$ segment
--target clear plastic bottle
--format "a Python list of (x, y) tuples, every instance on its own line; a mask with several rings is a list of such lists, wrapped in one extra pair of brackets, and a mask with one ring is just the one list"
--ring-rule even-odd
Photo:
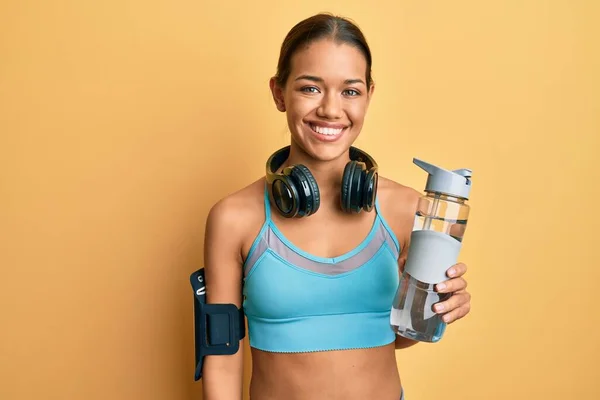
[(419, 200), (406, 263), (392, 307), (390, 321), (393, 328), (398, 335), (411, 339), (426, 342), (438, 342), (445, 332), (446, 324), (433, 309), (433, 305), (446, 300), (451, 295), (439, 293), (435, 290), (435, 285), (448, 279), (447, 270), (457, 262), (468, 218), (470, 208), (467, 202), (471, 186), (471, 170), (463, 169), (448, 171), (415, 158), (413, 162), (429, 173), (424, 194)]

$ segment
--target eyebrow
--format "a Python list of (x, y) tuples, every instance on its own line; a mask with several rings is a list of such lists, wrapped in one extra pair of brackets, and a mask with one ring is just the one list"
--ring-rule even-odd
[[(301, 80), (308, 80), (316, 82), (323, 82), (323, 79), (319, 77), (310, 75), (301, 75), (295, 79), (296, 81)], [(348, 79), (344, 81), (345, 84), (349, 84), (360, 83), (365, 84), (363, 80), (361, 79)]]

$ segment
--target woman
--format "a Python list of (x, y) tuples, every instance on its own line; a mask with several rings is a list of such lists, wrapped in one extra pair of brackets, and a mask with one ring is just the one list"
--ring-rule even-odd
[[(266, 176), (224, 198), (212, 207), (207, 218), (205, 242), (205, 267), (208, 303), (232, 303), (244, 308), (248, 322), (248, 335), (252, 352), (252, 377), (249, 394), (253, 400), (358, 399), (397, 400), (404, 396), (394, 351), (417, 343), (395, 335), (389, 326), (389, 312), (407, 254), (409, 237), (413, 226), (418, 192), (388, 179), (360, 172), (360, 165), (348, 165), (351, 159), (368, 156), (350, 150), (361, 129), (375, 87), (371, 78), (371, 54), (361, 31), (348, 20), (321, 13), (301, 22), (289, 32), (282, 45), (276, 76), (271, 79), (270, 86), (276, 108), (286, 114), (291, 137), (290, 147), (274, 153), (268, 164)], [(207, 356), (204, 363), (203, 382), (205, 400), (242, 399), (243, 349), (239, 350), (232, 356)], [(449, 269), (449, 280), (438, 291), (452, 294), (436, 311), (449, 323), (467, 315), (471, 296), (466, 292), (465, 265), (460, 263)], [(296, 193), (289, 186), (289, 180), (296, 180)]]

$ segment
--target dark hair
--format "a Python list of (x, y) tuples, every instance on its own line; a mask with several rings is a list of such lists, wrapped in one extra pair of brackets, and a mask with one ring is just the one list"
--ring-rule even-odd
[(276, 81), (283, 88), (289, 76), (291, 68), (291, 59), (296, 50), (303, 45), (307, 45), (314, 41), (324, 38), (330, 38), (335, 41), (341, 43), (346, 43), (357, 47), (362, 53), (366, 59), (367, 66), (366, 77), (367, 87), (372, 84), (371, 68), (372, 64), (372, 59), (370, 49), (363, 34), (356, 24), (348, 19), (327, 13), (319, 13), (299, 22), (289, 31), (282, 44), (277, 68)]

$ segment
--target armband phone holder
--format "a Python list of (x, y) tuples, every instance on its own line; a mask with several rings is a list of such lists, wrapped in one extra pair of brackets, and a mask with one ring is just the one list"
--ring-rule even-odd
[(195, 382), (202, 378), (203, 358), (208, 355), (233, 355), (239, 350), (239, 340), (245, 337), (245, 323), (243, 309), (233, 304), (206, 304), (206, 291), (204, 267), (191, 274), (190, 280), (194, 293), (194, 327), (195, 349)]

